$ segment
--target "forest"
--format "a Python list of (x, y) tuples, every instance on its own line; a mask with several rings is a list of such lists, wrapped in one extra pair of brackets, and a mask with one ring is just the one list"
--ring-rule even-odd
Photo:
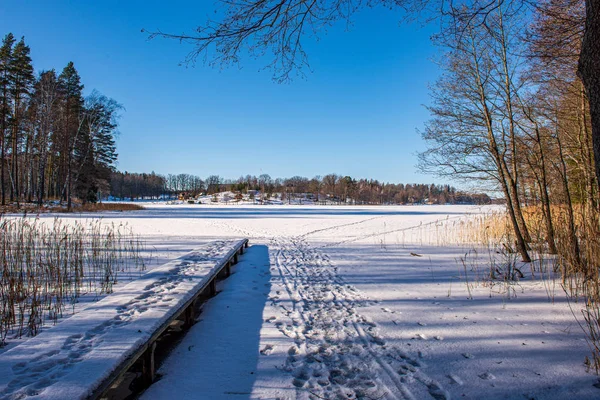
[(3, 39), (0, 49), (0, 187), (1, 205), (16, 204), (17, 209), (22, 202), (42, 204), (48, 200), (58, 200), (65, 203), (69, 210), (72, 206), (72, 199), (77, 198), (83, 203), (96, 201), (101, 194), (109, 191), (110, 177), (117, 158), (115, 139), (117, 133), (118, 119), (123, 106), (93, 89), (87, 97), (83, 93), (84, 86), (73, 63), (69, 62), (60, 73), (53, 69), (35, 73), (30, 54), (30, 49), (23, 38), (18, 40), (9, 32)]
[(491, 199), (486, 193), (467, 193), (449, 185), (423, 184), (402, 184), (386, 183), (373, 179), (354, 179), (349, 176), (331, 174), (309, 178), (298, 176), (272, 179), (269, 174), (263, 174), (258, 177), (251, 175), (243, 176), (235, 180), (225, 179), (213, 174), (204, 180), (197, 176), (188, 174), (167, 175), (139, 173), (117, 172), (112, 173), (110, 194), (114, 198), (125, 200), (171, 198), (180, 196), (187, 197), (195, 197), (201, 194), (213, 194), (226, 191), (243, 194), (258, 192), (264, 194), (265, 199), (276, 197), (283, 201), (293, 198), (309, 198), (315, 202), (325, 202), (343, 204), (371, 205), (380, 204), (491, 204)]
[(579, 244), (591, 245), (590, 240), (596, 241), (598, 228), (598, 183), (596, 177), (589, 103), (583, 83), (577, 74), (577, 69), (585, 18), (584, 2), (571, 0), (545, 1), (542, 7), (527, 10), (519, 1), (508, 1), (484, 14), (457, 12), (447, 21), (435, 41), (444, 53), (444, 74), (432, 90), (433, 104), (429, 108), (432, 118), (421, 135), (428, 145), (428, 150), (420, 155), (420, 168), (437, 175), (486, 182), (503, 193), (517, 248), (524, 261), (529, 261), (528, 245), (532, 240), (523, 204), (536, 204), (544, 230), (544, 239), (551, 253), (557, 253), (557, 228), (564, 237), (569, 259), (578, 266), (585, 262)]

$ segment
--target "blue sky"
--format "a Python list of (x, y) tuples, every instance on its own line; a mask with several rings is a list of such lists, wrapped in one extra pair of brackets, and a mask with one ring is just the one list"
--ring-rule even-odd
[(306, 77), (287, 84), (273, 83), (271, 71), (260, 71), (270, 60), (243, 58), (241, 66), (218, 70), (199, 63), (193, 69), (178, 65), (191, 49), (190, 45), (162, 39), (148, 40), (140, 29), (160, 29), (169, 32), (190, 32), (214, 10), (214, 1), (48, 1), (8, 0), (0, 4), (1, 35), (11, 32), (19, 37), (24, 35), (31, 48), (36, 71), (53, 68), (59, 71), (70, 61), (74, 62), (88, 93), (94, 88), (123, 104), (126, 110), (122, 116), (118, 141), (119, 169), (133, 172), (190, 173), (205, 177), (214, 173), (229, 179), (242, 175), (268, 173), (273, 177), (312, 176), (333, 173), (393, 182), (427, 182), (440, 181), (416, 171), (416, 153), (425, 148), (417, 131), (427, 119), (428, 84), (434, 84), (439, 72), (432, 59), (437, 51), (428, 40), (434, 28), (400, 22), (402, 14), (381, 8), (365, 9), (357, 14), (350, 29), (341, 23), (316, 40), (308, 39), (305, 44), (312, 70), (306, 72)]

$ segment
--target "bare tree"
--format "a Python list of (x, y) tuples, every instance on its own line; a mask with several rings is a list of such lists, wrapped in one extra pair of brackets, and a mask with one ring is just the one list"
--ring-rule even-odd
[(36, 130), (35, 143), (37, 150), (38, 157), (37, 186), (37, 201), (40, 206), (43, 201), (46, 189), (46, 181), (45, 176), (48, 163), (50, 137), (52, 133), (56, 128), (58, 117), (58, 107), (60, 98), (59, 91), (59, 86), (57, 76), (54, 70), (41, 72), (39, 79), (35, 84), (32, 102), (34, 123), (34, 129)]
[(222, 178), (217, 175), (210, 175), (206, 180), (207, 193), (210, 194), (218, 193), (220, 191), (220, 187), (222, 183)]
[(436, 40), (448, 50), (443, 66), (446, 72), (434, 88), (434, 106), (429, 108), (434, 117), (423, 133), (423, 138), (429, 143), (428, 150), (420, 156), (420, 165), (424, 170), (447, 176), (495, 181), (504, 195), (516, 240), (517, 249), (526, 263), (530, 261), (526, 243), (530, 239), (522, 213), (519, 189), (519, 175), (517, 145), (518, 117), (514, 105), (514, 99), (520, 87), (515, 84), (522, 59), (518, 54), (519, 49), (513, 42), (520, 19), (515, 7), (519, 3), (507, 1), (492, 12), (475, 18), (468, 12), (459, 11)]
[(151, 32), (150, 37), (160, 36), (196, 44), (195, 48), (186, 58), (185, 63), (192, 63), (214, 45), (214, 57), (208, 62), (212, 65), (226, 65), (239, 62), (241, 53), (247, 53), (251, 56), (257, 57), (269, 53), (273, 60), (266, 66), (274, 71), (274, 79), (281, 82), (289, 79), (291, 74), (295, 72), (302, 73), (303, 68), (309, 67), (308, 57), (302, 46), (302, 40), (305, 35), (315, 35), (340, 20), (348, 20), (361, 4), (360, 0), (335, 0), (331, 1), (313, 0), (258, 0), (254, 1), (238, 0), (222, 1), (222, 8), (217, 11), (223, 18), (218, 21), (209, 19), (204, 25), (199, 27), (192, 34), (175, 34), (159, 31)]

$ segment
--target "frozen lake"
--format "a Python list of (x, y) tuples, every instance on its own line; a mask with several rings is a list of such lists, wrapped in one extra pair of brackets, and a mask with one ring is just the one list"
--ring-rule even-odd
[[(588, 350), (582, 330), (577, 323), (560, 287), (525, 272), (525, 279), (511, 286), (489, 281), (490, 257), (480, 250), (475, 254), (472, 245), (458, 239), (463, 221), (491, 209), (472, 206), (381, 206), (377, 207), (150, 205), (144, 211), (101, 214), (105, 223), (128, 223), (153, 249), (153, 266), (191, 250), (197, 245), (219, 238), (249, 237), (252, 247), (229, 279), (221, 283), (220, 293), (206, 304), (199, 320), (159, 370), (162, 377), (144, 393), (143, 398), (268, 399), (320, 399), (533, 398), (537, 399), (598, 398), (600, 390), (593, 385), (598, 379), (585, 371), (583, 362)], [(97, 217), (91, 214), (60, 215), (66, 219)]]

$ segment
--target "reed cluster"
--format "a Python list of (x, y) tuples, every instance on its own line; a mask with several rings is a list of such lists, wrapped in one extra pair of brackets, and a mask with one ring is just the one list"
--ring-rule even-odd
[(4, 345), (8, 336), (36, 335), (46, 322), (55, 323), (69, 307), (73, 309), (83, 295), (97, 296), (111, 292), (121, 275), (144, 271), (146, 266), (142, 255), (145, 250), (145, 243), (125, 224), (104, 224), (100, 219), (80, 221), (76, 220), (67, 224), (58, 217), (50, 223), (46, 223), (37, 218), (4, 218), (0, 217), (0, 345)]

